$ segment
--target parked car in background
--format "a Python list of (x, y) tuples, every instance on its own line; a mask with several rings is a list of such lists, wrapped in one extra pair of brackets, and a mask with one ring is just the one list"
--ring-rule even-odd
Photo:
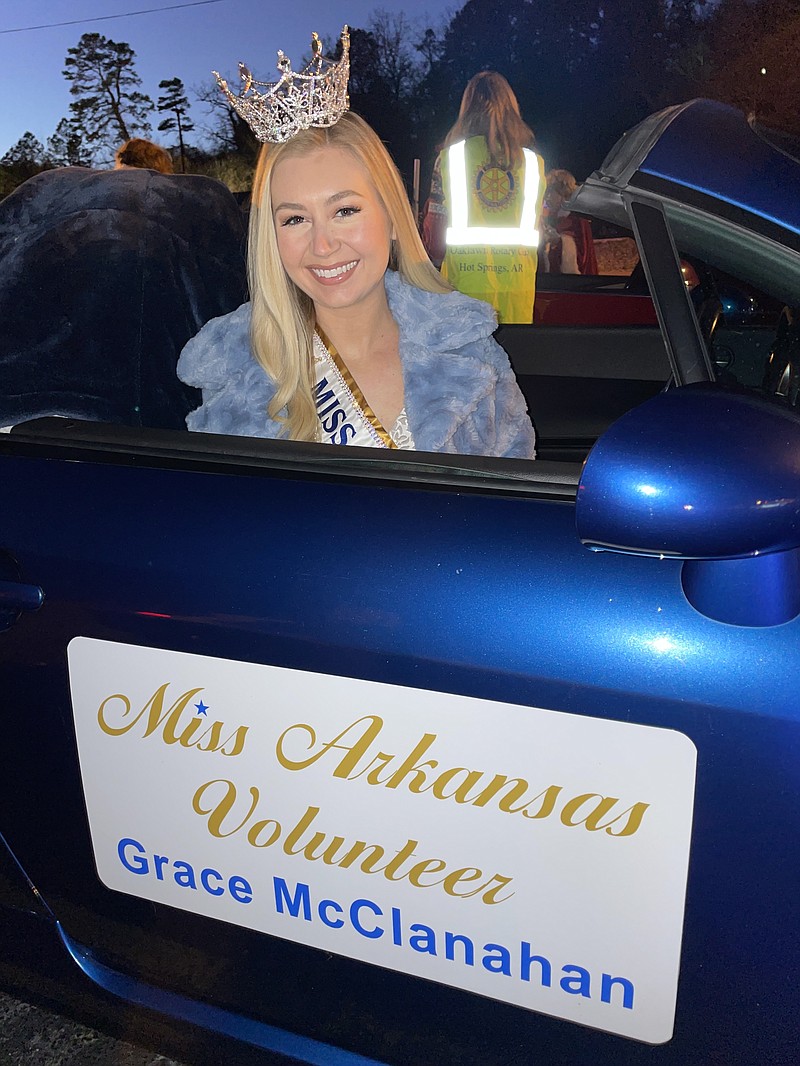
[[(736, 111), (706, 100), (663, 110), (630, 132), (579, 190), (572, 208), (631, 231), (655, 320), (540, 324), (500, 329), (540, 434), (536, 462), (366, 450), (44, 418), (20, 425), (0, 440), (0, 716), (0, 983), (192, 1061), (583, 1066), (696, 1066), (795, 1062), (800, 1034), (794, 976), (800, 966), (798, 894), (800, 567), (800, 418), (796, 409), (796, 309), (800, 304), (800, 164), (775, 148)], [(696, 271), (701, 299), (686, 284), (685, 263)]]

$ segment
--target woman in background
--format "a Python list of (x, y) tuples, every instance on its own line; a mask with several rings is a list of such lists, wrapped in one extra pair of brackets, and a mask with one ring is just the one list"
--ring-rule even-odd
[(523, 120), (515, 94), (504, 76), (492, 71), (482, 71), (471, 79), (463, 93), (458, 119), (445, 138), (444, 146), (435, 163), (430, 196), (423, 221), (423, 239), (434, 263), (440, 264), (443, 275), (459, 290), (493, 304), (501, 324), (532, 322), (539, 236), (538, 227), (544, 190), (544, 169), (541, 157), (533, 151), (534, 134)]

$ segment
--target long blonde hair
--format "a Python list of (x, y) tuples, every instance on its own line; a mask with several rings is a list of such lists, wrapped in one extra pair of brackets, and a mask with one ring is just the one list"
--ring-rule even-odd
[(389, 269), (395, 269), (408, 283), (428, 292), (449, 292), (453, 290), (432, 265), (419, 237), (402, 180), (385, 146), (368, 124), (355, 113), (347, 112), (333, 127), (303, 131), (284, 144), (265, 144), (260, 153), (254, 180), (249, 235), (248, 262), (251, 302), (251, 345), (254, 356), (277, 385), (268, 407), (269, 416), (284, 423), (286, 437), (297, 440), (316, 440), (319, 428), (313, 392), (313, 334), (315, 322), (312, 300), (289, 279), (281, 263), (271, 201), (271, 182), (274, 169), (282, 159), (303, 156), (323, 147), (345, 149), (364, 167), (393, 225), (394, 233)]
[(499, 73), (492, 71), (481, 71), (469, 81), (462, 96), (458, 119), (447, 135), (444, 142), (445, 147), (474, 136), (483, 136), (486, 140), (492, 162), (503, 167), (518, 165), (522, 160), (522, 149), (533, 147), (535, 142), (533, 131), (522, 119), (517, 99), (507, 80)]

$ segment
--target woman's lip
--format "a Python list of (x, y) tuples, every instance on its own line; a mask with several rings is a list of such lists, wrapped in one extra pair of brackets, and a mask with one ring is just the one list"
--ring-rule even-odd
[[(307, 268), (317, 282), (328, 285), (341, 283), (351, 275), (358, 264), (358, 260), (350, 260), (328, 266), (318, 265), (312, 265)], [(334, 271), (333, 275), (327, 276), (320, 271), (330, 272)]]

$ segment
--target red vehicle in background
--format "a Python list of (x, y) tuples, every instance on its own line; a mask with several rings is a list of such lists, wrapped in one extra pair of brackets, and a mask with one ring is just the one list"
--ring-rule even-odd
[(606, 236), (594, 240), (598, 270), (597, 274), (580, 275), (539, 272), (537, 276), (536, 295), (534, 306), (534, 323), (541, 325), (604, 326), (657, 326), (656, 315), (639, 262), (635, 239), (631, 236)]

